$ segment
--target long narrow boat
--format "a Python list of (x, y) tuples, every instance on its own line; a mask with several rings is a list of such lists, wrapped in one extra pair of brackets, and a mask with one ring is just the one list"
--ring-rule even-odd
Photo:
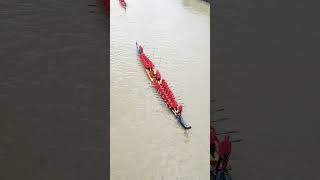
[[(184, 120), (181, 114), (182, 113), (178, 114), (173, 110), (174, 109), (169, 108), (170, 110), (173, 114), (182, 127), (186, 129), (191, 129), (191, 126), (187, 125)], [(141, 60), (141, 64), (143, 60), (142, 57), (142, 56), (146, 57), (146, 56), (143, 52), (141, 53), (139, 52), (139, 48), (138, 48), (139, 46), (137, 42), (136, 41), (137, 55), (138, 55), (140, 60)], [(153, 83), (154, 79), (154, 78), (150, 76), (150, 71), (147, 69), (145, 69), (145, 70), (150, 81)]]

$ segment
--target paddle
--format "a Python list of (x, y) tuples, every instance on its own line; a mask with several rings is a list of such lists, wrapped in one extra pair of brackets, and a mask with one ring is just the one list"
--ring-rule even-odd
[(231, 143), (243, 142), (242, 141), (244, 140), (242, 139), (238, 139), (236, 140), (232, 140)]
[(224, 108), (219, 108), (221, 109), (217, 109), (216, 112), (223, 111), (224, 111)]
[(228, 120), (230, 118), (219, 118), (221, 119), (214, 120), (211, 122), (216, 122)]
[(226, 134), (237, 133), (237, 131), (227, 131), (229, 132), (218, 133), (215, 135), (221, 135)]

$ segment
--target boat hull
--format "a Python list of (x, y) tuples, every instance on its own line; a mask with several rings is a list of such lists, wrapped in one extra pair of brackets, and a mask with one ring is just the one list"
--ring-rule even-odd
[[(183, 118), (182, 119), (182, 115), (180, 114), (176, 114), (171, 108), (170, 110), (173, 114), (177, 120), (184, 129), (191, 129), (191, 126), (187, 125)], [(146, 72), (149, 80), (153, 83), (153, 78), (151, 77), (149, 72), (151, 72), (147, 69), (145, 69)], [(138, 44), (136, 44), (137, 51), (137, 55), (139, 56), (140, 61), (142, 61), (141, 56), (139, 54), (138, 48)]]

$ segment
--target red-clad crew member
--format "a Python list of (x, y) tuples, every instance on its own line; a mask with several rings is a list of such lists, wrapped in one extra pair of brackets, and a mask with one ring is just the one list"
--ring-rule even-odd
[(149, 63), (145, 60), (143, 60), (144, 62), (144, 66), (146, 70), (147, 68), (150, 72), (151, 69), (150, 67), (151, 67)]
[(158, 83), (154, 78), (153, 83), (154, 85), (157, 90), (159, 89)]
[(157, 69), (156, 74), (156, 80), (160, 81), (161, 80), (161, 76), (159, 71)]
[(171, 92), (169, 95), (170, 99), (174, 102), (176, 102), (176, 100), (173, 94)]
[(180, 114), (182, 113), (182, 109), (183, 109), (182, 105), (179, 105), (178, 108), (179, 115)]
[(171, 103), (172, 103), (170, 99), (168, 99), (167, 102), (168, 108), (171, 109)]
[(167, 104), (171, 102), (171, 101), (170, 97), (166, 94), (165, 96)]
[(164, 90), (159, 86), (158, 93), (162, 96), (164, 94)]
[(172, 105), (173, 103), (172, 108), (172, 110), (176, 113), (174, 114), (178, 115), (177, 109), (178, 105), (176, 101), (173, 101)]
[(146, 60), (148, 67), (146, 68), (150, 71), (151, 70), (153, 70), (154, 66), (151, 61)]
[(152, 68), (151, 64), (146, 61), (146, 65), (145, 67), (149, 72)]
[(163, 78), (161, 81), (161, 84), (166, 92), (167, 89), (166, 86), (166, 82)]
[(147, 62), (146, 61), (141, 54), (139, 55), (142, 63), (145, 68), (147, 68)]
[(171, 105), (171, 109), (173, 109), (174, 111), (175, 107), (175, 102), (172, 101), (170, 105)]
[(149, 73), (150, 77), (154, 79), (155, 77), (154, 69), (153, 71), (152, 69)]
[(170, 89), (168, 88), (167, 87), (166, 92), (169, 97), (171, 97), (170, 93)]
[(164, 81), (164, 85), (163, 85), (167, 93), (169, 93), (171, 91), (166, 81)]
[(168, 87), (167, 92), (168, 96), (171, 98), (173, 95), (170, 89)]
[(161, 96), (164, 101), (167, 102), (166, 94), (164, 94), (166, 93), (162, 94), (162, 96)]
[(223, 140), (219, 145), (219, 158), (216, 167), (216, 171), (220, 170), (220, 164), (221, 166), (222, 164), (221, 169), (225, 170), (227, 166), (229, 158), (231, 153), (232, 145), (229, 139), (230, 138), (229, 135), (225, 135)]
[(152, 62), (150, 61), (148, 57), (144, 54), (141, 54), (141, 56), (146, 62), (151, 64), (153, 66)]
[[(215, 157), (214, 154), (215, 156), (216, 146), (220, 145), (219, 144), (219, 141), (216, 135), (216, 132), (214, 128), (212, 127), (210, 127), (210, 154), (214, 157)], [(210, 160), (210, 164), (212, 163)]]
[(139, 45), (139, 54), (142, 54), (143, 53), (143, 49), (141, 45)]

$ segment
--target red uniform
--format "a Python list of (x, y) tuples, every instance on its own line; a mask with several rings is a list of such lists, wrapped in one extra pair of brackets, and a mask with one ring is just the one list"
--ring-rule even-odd
[(178, 107), (178, 111), (181, 113), (183, 108), (182, 105), (179, 105)]
[(231, 153), (232, 145), (230, 141), (229, 140), (229, 136), (227, 136), (229, 135), (225, 136), (223, 141), (219, 144), (219, 150), (220, 154), (229, 154)]
[(149, 73), (150, 77), (153, 78), (154, 72), (152, 69)]
[(143, 57), (141, 56), (143, 55), (140, 55), (141, 61), (144, 67), (147, 68), (147, 63)]
[(152, 63), (149, 59), (145, 54), (142, 54), (143, 59), (148, 63), (151, 63), (152, 65)]
[(174, 108), (174, 102), (171, 102), (170, 105), (171, 108)]
[(166, 91), (167, 92), (170, 90), (166, 82), (164, 84), (164, 88)]
[(159, 94), (162, 95), (164, 94), (164, 92), (162, 88), (160, 87), (158, 90)]
[(174, 97), (173, 96), (173, 95), (170, 89), (167, 89), (167, 93), (170, 98)]
[(174, 102), (176, 102), (175, 98), (172, 93), (171, 95), (170, 93), (170, 99)]
[(166, 88), (166, 82), (163, 78), (161, 82), (161, 83), (164, 88), (165, 90)]
[(151, 67), (149, 63), (147, 62), (145, 62), (146, 66), (145, 67), (146, 69), (150, 69)]
[(143, 49), (141, 45), (139, 47), (139, 52), (142, 53), (143, 51)]
[(219, 141), (217, 137), (216, 136), (216, 132), (214, 128), (210, 128), (210, 145), (215, 144), (215, 142), (219, 143)]
[(170, 104), (172, 103), (171, 99), (167, 96), (166, 95), (167, 100), (167, 104), (171, 105)]
[(220, 170), (220, 166), (222, 162), (222, 169), (225, 169), (227, 166), (228, 162), (231, 152), (232, 146), (230, 140), (229, 142), (229, 137), (227, 134), (224, 138), (224, 139), (219, 145), (219, 157), (218, 161), (216, 165), (216, 169), (217, 171)]
[(157, 69), (156, 73), (156, 77), (157, 79), (161, 79), (161, 76), (159, 71)]
[(172, 106), (174, 109), (178, 106), (177, 105), (176, 101), (174, 101), (172, 102)]
[(153, 65), (151, 61), (144, 55), (142, 55), (144, 60), (146, 63), (148, 67), (149, 68), (153, 68)]

